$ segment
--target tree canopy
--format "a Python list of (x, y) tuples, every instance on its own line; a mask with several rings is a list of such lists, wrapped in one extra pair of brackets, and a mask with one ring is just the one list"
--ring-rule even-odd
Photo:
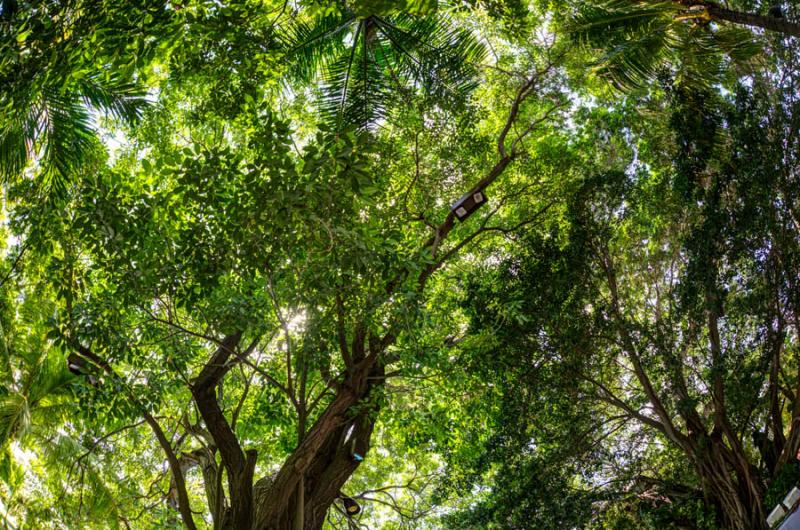
[(0, 0), (0, 521), (4, 528), (356, 529), (767, 528), (767, 516), (800, 479), (800, 62), (800, 5), (739, 0), (726, 3), (654, 0), (406, 0), (231, 0)]

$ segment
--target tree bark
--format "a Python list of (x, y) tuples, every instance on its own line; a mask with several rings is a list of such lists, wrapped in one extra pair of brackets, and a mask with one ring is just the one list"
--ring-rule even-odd
[(344, 434), (355, 421), (359, 425), (354, 433), (356, 452), (364, 457), (369, 447), (369, 441), (373, 428), (377, 409), (373, 406), (369, 412), (361, 412), (355, 417), (350, 415), (351, 408), (366, 401), (373, 390), (383, 385), (384, 367), (375, 364), (369, 371), (366, 364), (361, 370), (351, 373), (342, 385), (331, 403), (310, 429), (293, 453), (288, 458), (274, 479), (262, 478), (255, 485), (253, 528), (257, 530), (288, 530), (294, 528), (299, 498), (298, 489), (302, 483), (303, 517), (303, 529), (316, 530), (321, 528), (328, 510), (340, 495), (340, 489), (360, 465), (352, 456), (349, 444), (343, 445)]
[(217, 400), (216, 387), (229, 368), (228, 360), (241, 340), (242, 333), (238, 332), (227, 336), (221, 341), (217, 350), (197, 377), (191, 389), (194, 400), (206, 426), (219, 452), (227, 474), (230, 500), (230, 514), (225, 514), (222, 528), (249, 529), (252, 525), (253, 474), (256, 462), (256, 452), (251, 450), (243, 451), (240, 444), (223, 413)]
[(756, 27), (770, 31), (778, 32), (789, 36), (800, 37), (800, 24), (781, 18), (737, 11), (724, 8), (714, 5), (707, 5), (708, 12), (713, 20), (729, 22), (734, 24), (752, 27)]
[[(375, 415), (378, 411), (374, 408), (371, 412), (362, 413), (354, 419), (355, 428), (353, 445), (349, 441), (345, 446), (341, 443), (351, 423), (344, 425), (330, 437), (324, 451), (320, 451), (316, 460), (309, 469), (306, 489), (305, 530), (317, 530), (321, 528), (330, 507), (340, 495), (340, 490), (360, 465), (353, 457), (351, 449), (361, 456), (366, 456), (370, 446), (370, 441), (375, 423)], [(380, 368), (381, 377), (384, 371)], [(371, 387), (376, 388), (378, 384)]]

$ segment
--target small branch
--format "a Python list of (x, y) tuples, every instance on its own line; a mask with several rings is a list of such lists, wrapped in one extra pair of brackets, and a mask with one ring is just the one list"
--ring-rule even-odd
[(336, 306), (336, 317), (337, 335), (339, 343), (339, 347), (346, 367), (349, 371), (353, 364), (351, 355), (348, 347), (344, 320), (345, 314), (343, 301), (339, 292), (337, 292), (335, 296)]
[(232, 414), (231, 425), (231, 429), (235, 432), (237, 422), (240, 412), (245, 401), (248, 395), (253, 377), (256, 372), (255, 371), (251, 372), (250, 376), (245, 376), (244, 369), (240, 366), (241, 374), (244, 380), (244, 388), (241, 396)]
[(190, 530), (196, 530), (196, 525), (193, 518), (185, 483), (185, 479), (181, 470), (179, 461), (171, 445), (159, 423), (147, 410), (133, 393), (127, 387), (122, 379), (113, 369), (109, 363), (85, 347), (78, 345), (77, 350), (82, 357), (107, 373), (114, 379), (119, 382), (131, 401), (139, 408), (146, 422), (152, 429), (158, 442), (165, 454), (178, 491), (178, 508), (185, 526)]
[(520, 222), (510, 227), (494, 226), (485, 226), (489, 219), (488, 216), (480, 228), (468, 236), (444, 254), (441, 259), (434, 264), (436, 270), (450, 258), (480, 235), (491, 232), (497, 232), (502, 234), (506, 234), (514, 233), (524, 227), (534, 223), (557, 202), (552, 200), (541, 209), (532, 217), (526, 220)]
[(17, 255), (10, 269), (6, 275), (0, 281), (0, 287), (2, 287), (10, 278), (15, 272), (17, 267), (21, 260), (24, 254), (28, 248), (30, 243), (30, 239), (26, 239), (24, 244), (20, 251)]
[(145, 423), (145, 420), (141, 420), (137, 422), (129, 425), (124, 426), (109, 432), (102, 436), (94, 440), (91, 446), (88, 450), (77, 458), (73, 466), (89, 456), (102, 442), (126, 430), (137, 427)]

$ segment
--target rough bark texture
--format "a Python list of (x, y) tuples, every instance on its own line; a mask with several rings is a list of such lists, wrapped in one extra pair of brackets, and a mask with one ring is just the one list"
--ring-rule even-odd
[(383, 366), (375, 365), (367, 371), (363, 369), (349, 376), (342, 385), (330, 405), (311, 428), (306, 436), (273, 479), (266, 478), (259, 480), (255, 487), (256, 502), (253, 528), (260, 530), (282, 530), (291, 529), (296, 506), (297, 486), (302, 476), (305, 495), (304, 528), (308, 530), (321, 528), (328, 510), (340, 495), (340, 489), (360, 465), (351, 455), (351, 445), (343, 443), (346, 430), (355, 422), (357, 426), (354, 432), (356, 451), (363, 456), (367, 453), (377, 410), (374, 406), (353, 417), (351, 408), (364, 403), (372, 391), (383, 384)]
[(719, 20), (741, 25), (752, 27), (756, 27), (771, 31), (782, 33), (789, 36), (800, 37), (800, 24), (781, 18), (770, 16), (765, 16), (727, 9), (714, 5), (708, 5), (708, 12), (713, 20)]
[(226, 471), (228, 482), (228, 489), (231, 500), (230, 509), (224, 515), (221, 528), (249, 529), (252, 525), (252, 493), (253, 475), (257, 454), (253, 451), (243, 451), (235, 434), (226, 419), (217, 401), (216, 390), (217, 385), (229, 368), (227, 362), (241, 339), (242, 334), (238, 332), (226, 337), (219, 345), (218, 349), (196, 379), (192, 389), (193, 396), (207, 429), (220, 453)]

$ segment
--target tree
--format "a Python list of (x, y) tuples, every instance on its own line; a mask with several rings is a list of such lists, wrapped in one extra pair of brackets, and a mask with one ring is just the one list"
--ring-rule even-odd
[[(719, 51), (751, 56), (755, 34), (701, 21), (710, 4), (681, 21), (657, 12), (639, 27), (662, 28), (652, 60), (619, 75), (639, 80), (666, 55), (673, 71), (631, 94), (604, 92), (585, 72), (585, 51), (563, 36), (558, 5), (487, 0), (460, 2), (193, 0), (124, 3), (78, 0), (65, 3), (3, 1), (0, 16), (9, 38), (0, 53), (8, 113), (1, 120), (12, 173), (3, 182), (0, 282), (0, 514), (8, 525), (61, 528), (360, 528), (762, 527), (764, 515), (797, 476), (797, 299), (796, 74), (792, 39), (764, 39), (764, 66), (742, 76)], [(627, 45), (628, 32), (593, 39), (592, 46)], [(57, 128), (36, 129), (49, 112), (61, 112)], [(41, 193), (48, 174), (57, 185), (55, 196)], [(687, 39), (672, 54), (673, 36)]]
[(458, 26), (455, 20), (441, 14), (428, 14), (436, 8), (425, 2), (411, 10), (404, 10), (396, 3), (365, 2), (352, 4), (327, 4), (315, 15), (299, 14), (284, 24), (283, 40), (292, 75), (306, 85), (321, 81), (321, 110), (324, 116), (339, 126), (354, 124), (361, 126), (373, 126), (419, 86), (439, 102), (461, 99), (476, 85), (476, 69), (485, 57), (485, 49), (469, 31)]
[[(140, 7), (132, 5), (121, 7), (100, 1), (75, 1), (67, 2), (41, 2), (36, 4), (4, 2), (0, 12), (0, 30), (2, 37), (0, 52), (0, 81), (4, 88), (0, 100), (0, 177), (7, 180), (18, 177), (23, 171), (33, 166), (45, 184), (60, 193), (84, 166), (96, 159), (99, 148), (93, 114), (104, 113), (131, 125), (140, 118), (145, 102), (144, 88), (134, 81), (133, 68), (152, 52), (152, 35), (164, 30), (169, 25), (169, 13), (160, 2)], [(120, 57), (120, 50), (131, 49), (129, 54)]]
[(599, 55), (596, 61), (597, 72), (619, 88), (627, 89), (646, 86), (654, 81), (661, 70), (671, 68), (678, 82), (706, 86), (718, 80), (731, 66), (748, 68), (748, 64), (759, 50), (751, 28), (759, 28), (778, 33), (782, 36), (800, 36), (800, 25), (782, 16), (764, 15), (731, 10), (712, 2), (666, 1), (648, 1), (581, 2), (574, 7), (567, 24), (575, 39), (593, 54)]
[[(416, 99), (425, 114), (408, 118), (416, 136), (429, 135), (428, 149), (460, 148), (462, 154), (420, 176), (421, 145), (405, 151), (401, 165), (390, 155), (376, 153), (366, 137), (351, 130), (322, 131), (309, 137), (295, 136), (267, 99), (243, 98), (238, 108), (212, 109), (198, 90), (200, 75), (217, 76), (229, 66), (211, 61), (162, 85), (159, 103), (135, 131), (129, 150), (118, 153), (113, 165), (84, 176), (68, 192), (62, 209), (39, 209), (34, 188), (24, 179), (10, 188), (15, 226), (22, 233), (50, 233), (34, 255), (48, 272), (26, 269), (27, 281), (58, 286), (51, 336), (69, 357), (78, 357), (84, 375), (74, 387), (82, 411), (73, 428), (90, 429), (133, 451), (143, 421), (162, 455), (138, 476), (157, 485), (163, 459), (170, 473), (168, 499), (188, 529), (204, 524), (195, 514), (200, 505), (216, 528), (319, 528), (367, 451), (379, 412), (389, 400), (385, 383), (424, 359), (414, 345), (414, 326), (433, 275), (477, 239), (538, 220), (540, 203), (531, 202), (530, 217), (494, 225), (504, 201), (459, 226), (447, 205), (466, 191), (494, 192), (497, 179), (507, 173), (533, 132), (546, 130), (565, 101), (552, 83), (556, 67), (544, 56), (531, 76), (498, 84), (497, 97), (505, 100), (482, 135), (452, 131), (449, 146), (440, 142), (453, 110), (426, 106), (431, 100)], [(206, 31), (215, 18), (241, 13), (214, 9), (207, 18), (194, 16), (185, 5), (191, 31)], [(114, 458), (99, 442), (86, 449), (94, 455)], [(440, 184), (456, 163), (464, 176)], [(394, 142), (389, 137), (380, 144), (388, 154)], [(438, 125), (432, 132), (424, 125), (424, 116)], [(306, 146), (296, 155), (295, 137)], [(194, 51), (183, 49), (176, 56), (187, 57)]]
[[(520, 527), (551, 503), (537, 498), (555, 479), (570, 485), (567, 502), (594, 503), (600, 512), (584, 513), (577, 525), (628, 519), (634, 527), (675, 525), (695, 527), (765, 528), (766, 515), (796, 477), (797, 429), (790, 426), (795, 416), (798, 330), (796, 321), (797, 228), (794, 200), (797, 184), (786, 148), (794, 124), (794, 72), (789, 65), (779, 91), (768, 77), (759, 79), (751, 89), (741, 85), (731, 101), (677, 89), (671, 96), (670, 136), (666, 145), (657, 131), (640, 131), (630, 123), (615, 155), (619, 170), (602, 170), (584, 182), (560, 220), (530, 233), (521, 251), (495, 272), (476, 277), (469, 305), (475, 327), (495, 338), (478, 346), (471, 358), (479, 366), (491, 359), (481, 377), (517, 382), (504, 396), (487, 463), (478, 461), (477, 472), (485, 472), (490, 462), (500, 462), (505, 476), (492, 496), (466, 517), (482, 516), (487, 521), (519, 521)], [(529, 478), (518, 470), (554, 466), (520, 493), (519, 485)], [(557, 528), (569, 521), (565, 515), (540, 524)], [(633, 144), (639, 157), (625, 169)], [(499, 369), (493, 361), (507, 359)]]

